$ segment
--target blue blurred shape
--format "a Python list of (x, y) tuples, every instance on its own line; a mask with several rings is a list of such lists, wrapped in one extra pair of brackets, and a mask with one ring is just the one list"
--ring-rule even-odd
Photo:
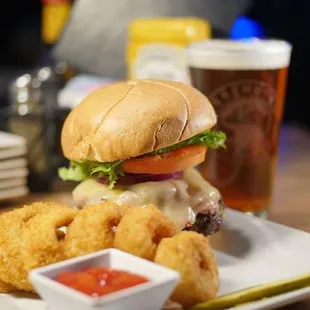
[(248, 39), (253, 38), (259, 38), (263, 37), (264, 33), (263, 27), (257, 22), (247, 17), (243, 16), (241, 16), (236, 19), (231, 29), (230, 34), (230, 38), (234, 40)]

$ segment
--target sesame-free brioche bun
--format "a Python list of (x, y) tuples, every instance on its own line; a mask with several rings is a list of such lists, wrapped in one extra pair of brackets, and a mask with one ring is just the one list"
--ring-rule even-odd
[(97, 90), (88, 96), (74, 109), (70, 113), (65, 121), (62, 129), (61, 142), (64, 154), (68, 159), (79, 162), (86, 161), (109, 162), (138, 156), (180, 142), (211, 128), (216, 124), (216, 115), (212, 106), (207, 98), (197, 90), (189, 85), (176, 82), (160, 80), (138, 80), (136, 81), (119, 82)]

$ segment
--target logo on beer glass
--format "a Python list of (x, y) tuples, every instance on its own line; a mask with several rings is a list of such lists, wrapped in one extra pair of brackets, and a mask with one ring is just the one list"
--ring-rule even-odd
[(271, 86), (263, 81), (254, 79), (245, 79), (229, 83), (215, 89), (210, 95), (210, 100), (213, 104), (218, 116), (218, 127), (227, 133), (228, 138), (227, 145), (227, 152), (220, 152), (221, 160), (226, 162), (230, 161), (234, 162), (236, 171), (242, 166), (251, 165), (259, 159), (271, 156), (272, 127), (274, 122), (276, 92)]

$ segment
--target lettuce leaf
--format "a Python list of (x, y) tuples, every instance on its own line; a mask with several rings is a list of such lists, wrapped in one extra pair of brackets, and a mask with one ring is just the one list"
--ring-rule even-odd
[[(79, 182), (84, 180), (94, 175), (97, 177), (106, 177), (110, 188), (112, 190), (119, 176), (123, 176), (124, 174), (120, 167), (122, 160), (119, 161), (103, 163), (101, 162), (94, 162), (86, 161), (81, 163), (73, 161), (71, 161), (68, 168), (63, 167), (58, 169), (58, 174), (61, 179), (65, 181), (74, 181)], [(143, 156), (163, 154), (180, 148), (185, 146), (192, 145), (204, 145), (208, 147), (214, 149), (221, 148), (225, 148), (226, 136), (224, 132), (218, 131), (205, 131), (187, 140), (183, 141), (171, 146), (166, 147), (144, 155)]]
[(69, 180), (79, 182), (84, 180), (90, 177), (95, 174), (98, 177), (106, 177), (110, 188), (113, 188), (116, 181), (119, 175), (122, 176), (123, 174), (119, 166), (122, 161), (118, 161), (107, 163), (94, 162), (86, 161), (82, 163), (76, 162), (71, 160), (68, 168), (63, 167), (58, 169), (58, 174), (60, 178), (64, 181), (68, 181)]
[(80, 163), (72, 161), (70, 161), (70, 164), (68, 168), (64, 167), (59, 168), (58, 170), (58, 174), (60, 178), (64, 181), (69, 181), (67, 180), (79, 182), (84, 180), (85, 179), (89, 176), (88, 168), (88, 164), (86, 163)]
[(110, 188), (113, 188), (118, 178), (118, 176), (123, 176), (124, 174), (122, 170), (120, 168), (120, 164), (123, 162), (121, 161), (122, 160), (108, 163), (91, 163), (90, 168), (90, 175), (91, 177), (94, 173), (98, 177), (106, 177)]
[(216, 149), (221, 148), (225, 148), (226, 135), (224, 132), (220, 131), (205, 131), (193, 137), (186, 140), (173, 145), (149, 153), (149, 155), (159, 154), (163, 154), (177, 149), (185, 146), (194, 145), (204, 145), (209, 148)]

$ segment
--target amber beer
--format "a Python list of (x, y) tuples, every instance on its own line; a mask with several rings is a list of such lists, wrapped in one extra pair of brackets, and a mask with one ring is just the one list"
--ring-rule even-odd
[(214, 107), (218, 116), (217, 129), (225, 131), (228, 137), (227, 144), (227, 149), (213, 151), (209, 150), (206, 160), (202, 167), (202, 173), (213, 185), (220, 189), (228, 207), (260, 215), (265, 214), (271, 201), (274, 177), (277, 160), (278, 139), (283, 110), (286, 89), (287, 73), (290, 60), (291, 46), (287, 42), (275, 40), (264, 40), (242, 41), (208, 40), (208, 41), (192, 44), (188, 50), (192, 85), (207, 95)]

